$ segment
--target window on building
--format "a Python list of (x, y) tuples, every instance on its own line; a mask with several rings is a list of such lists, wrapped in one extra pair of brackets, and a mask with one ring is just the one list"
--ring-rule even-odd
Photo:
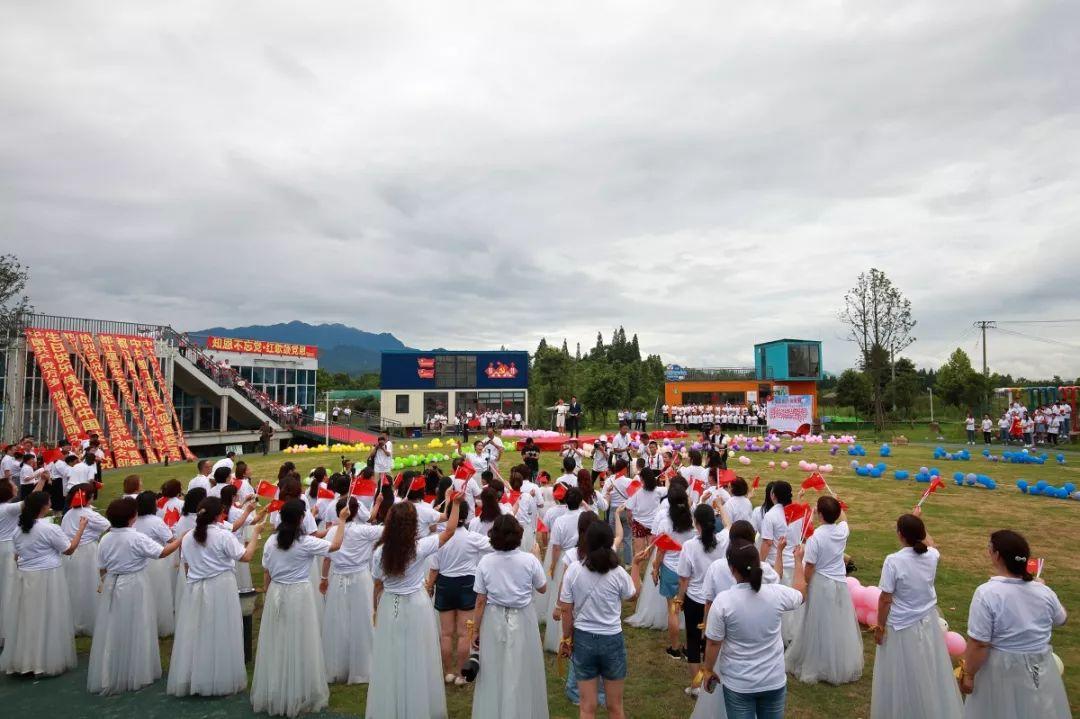
[(435, 357), (435, 383), (438, 388), (470, 388), (476, 386), (476, 369), (477, 357), (473, 355), (440, 355)]
[(423, 396), (423, 412), (425, 421), (436, 414), (446, 416), (448, 408), (448, 392), (425, 392)]
[(820, 350), (816, 344), (802, 343), (788, 345), (788, 377), (810, 378), (817, 377), (820, 369)]
[(398, 414), (409, 414), (409, 394), (399, 394), (395, 396), (395, 412)]

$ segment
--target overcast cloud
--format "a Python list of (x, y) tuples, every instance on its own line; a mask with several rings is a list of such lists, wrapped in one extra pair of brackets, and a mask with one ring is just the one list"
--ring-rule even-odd
[[(783, 336), (822, 338), (827, 369), (840, 370), (855, 358), (835, 317), (845, 290), (871, 265), (886, 271), (914, 303), (918, 341), (908, 352), (920, 365), (938, 365), (958, 345), (975, 353), (974, 319), (1080, 319), (1080, 3), (992, 0), (905, 2), (329, 2), (9, 2), (0, 6), (0, 243), (32, 266), (32, 300), (42, 312), (168, 323), (181, 329), (284, 321), (337, 322), (394, 334), (415, 347), (534, 348), (540, 337), (593, 345), (596, 331), (623, 325), (666, 360), (693, 365), (748, 365), (753, 342)], [(1080, 324), (1008, 327), (1071, 344), (1055, 345), (994, 333), (989, 340), (992, 368), (1029, 376), (1080, 374)]]

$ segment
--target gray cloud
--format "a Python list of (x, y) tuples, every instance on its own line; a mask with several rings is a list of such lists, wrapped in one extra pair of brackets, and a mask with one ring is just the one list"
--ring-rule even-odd
[[(1080, 259), (1077, 156), (1080, 152), (1080, 7), (1070, 2), (970, 2), (814, 3), (795, 13), (786, 3), (682, 3), (677, 13), (655, 3), (415, 5), (328, 2), (303, 15), (288, 4), (183, 3), (166, 9), (133, 2), (76, 4), (9, 3), (0, 12), (0, 229), (4, 245), (33, 267), (33, 300), (42, 311), (171, 323), (180, 328), (289, 320), (341, 321), (423, 346), (534, 346), (541, 336), (591, 347), (597, 331), (621, 325), (639, 334), (644, 349), (687, 364), (748, 364), (753, 342), (777, 336), (821, 337), (829, 369), (847, 367), (855, 356), (835, 318), (843, 292), (871, 265), (885, 270), (910, 297), (920, 323), (910, 357), (937, 366), (956, 345), (974, 352), (973, 320), (1080, 317), (1073, 270)], [(989, 339), (992, 366), (1018, 375), (1080, 375), (1080, 361), (1070, 348), (997, 333)], [(1030, 330), (1080, 345), (1077, 324)]]

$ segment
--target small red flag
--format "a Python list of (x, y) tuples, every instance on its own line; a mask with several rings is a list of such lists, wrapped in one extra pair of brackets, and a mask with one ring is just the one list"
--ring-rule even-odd
[(283, 501), (275, 499), (268, 505), (267, 509), (268, 513), (278, 512), (283, 507), (284, 503)]
[(813, 535), (814, 529), (812, 518), (812, 509), (807, 505), (803, 519), (803, 528), (801, 537), (804, 542), (808, 538)]
[(820, 491), (825, 489), (826, 484), (824, 478), (819, 473), (815, 472), (802, 482), (801, 488), (805, 490), (816, 490)]
[(1033, 558), (1028, 560), (1026, 568), (1028, 573), (1036, 577), (1040, 576), (1044, 564), (1044, 560), (1040, 558)]
[(262, 480), (257, 487), (256, 494), (260, 497), (273, 500), (277, 498), (278, 489), (275, 485), (265, 480)]
[(84, 491), (80, 490), (75, 493), (70, 504), (72, 508), (81, 508), (88, 505), (87, 497)]
[(631, 497), (639, 491), (642, 487), (642, 483), (640, 479), (635, 479), (628, 484), (626, 488), (626, 493), (627, 497)]
[(785, 520), (788, 525), (798, 521), (803, 518), (807, 511), (811, 511), (810, 505), (807, 503), (797, 503), (793, 502), (784, 508)]
[(540, 517), (537, 517), (536, 532), (547, 532), (548, 528)]
[(170, 528), (176, 525), (180, 518), (180, 510), (173, 508), (168, 510), (164, 513), (163, 522)]
[(377, 486), (375, 479), (367, 479), (362, 477), (358, 477), (353, 480), (350, 489), (350, 495), (362, 497), (373, 497), (376, 493)]
[(433, 503), (438, 496), (434, 494), (425, 494), (423, 501), (429, 504)]
[(156, 500), (156, 505), (159, 510), (164, 508), (168, 502), (168, 498), (163, 496)]
[(842, 511), (847, 511), (848, 509), (848, 505), (842, 500), (838, 500)]
[(704, 491), (706, 485), (705, 481), (699, 479), (695, 479), (691, 481), (689, 487), (689, 491), (696, 493), (700, 496)]
[(335, 499), (336, 495), (333, 491), (325, 487), (320, 486), (317, 492), (317, 499), (325, 499), (330, 500)]
[(566, 485), (560, 483), (555, 486), (553, 490), (553, 495), (554, 499), (559, 501), (563, 500), (566, 494), (567, 490)]
[(733, 483), (737, 477), (733, 470), (728, 470), (720, 469), (717, 473), (717, 484), (722, 487)]
[(653, 540), (652, 544), (658, 549), (668, 551), (681, 551), (682, 545), (680, 544), (667, 534), (666, 533), (658, 536)]
[(759, 487), (760, 481), (760, 476), (755, 476), (755, 477), (751, 485), (753, 489), (757, 489)]
[(238, 490), (242, 489), (243, 483), (243, 479), (230, 479), (230, 484)]
[(469, 461), (463, 461), (454, 473), (454, 478), (468, 480), (476, 473), (475, 467)]

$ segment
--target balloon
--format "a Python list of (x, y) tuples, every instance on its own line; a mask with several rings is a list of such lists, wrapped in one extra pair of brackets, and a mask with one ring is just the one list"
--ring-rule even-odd
[(860, 607), (856, 609), (856, 616), (858, 620), (861, 624), (867, 624), (869, 611), (864, 608)]
[(789, 463), (785, 460), (786, 461), (781, 461), (780, 465), (782, 469), (786, 469), (789, 467)]
[(740, 456), (739, 458), (739, 462), (744, 465), (748, 465), (752, 463), (749, 457), (744, 456)]
[(951, 657), (957, 657), (963, 654), (966, 648), (966, 641), (963, 636), (956, 632), (950, 631), (945, 634), (945, 641), (948, 652)]
[(864, 605), (868, 610), (872, 610), (876, 613), (880, 596), (882, 592), (877, 586), (869, 586), (864, 588), (862, 595)]
[(775, 461), (769, 461), (768, 463), (768, 467), (773, 468), (777, 465), (776, 464)]
[(1054, 652), (1052, 655), (1056, 667), (1059, 673), (1059, 675), (1063, 675), (1064, 671), (1064, 666), (1063, 662), (1059, 656)]
[(929, 473), (929, 469), (927, 467), (923, 466), (924, 467), (920, 467), (919, 472), (925, 474)]
[(1020, 479), (1022, 480), (1018, 480), (1016, 484), (1019, 490), (1025, 493), (1028, 487), (1028, 481)]
[(847, 576), (845, 580), (854, 604), (854, 597), (856, 593), (861, 590), (861, 585), (858, 579), (853, 576)]
[(867, 616), (867, 622), (866, 622), (868, 626), (877, 626), (879, 617), (876, 609), (868, 611)]

